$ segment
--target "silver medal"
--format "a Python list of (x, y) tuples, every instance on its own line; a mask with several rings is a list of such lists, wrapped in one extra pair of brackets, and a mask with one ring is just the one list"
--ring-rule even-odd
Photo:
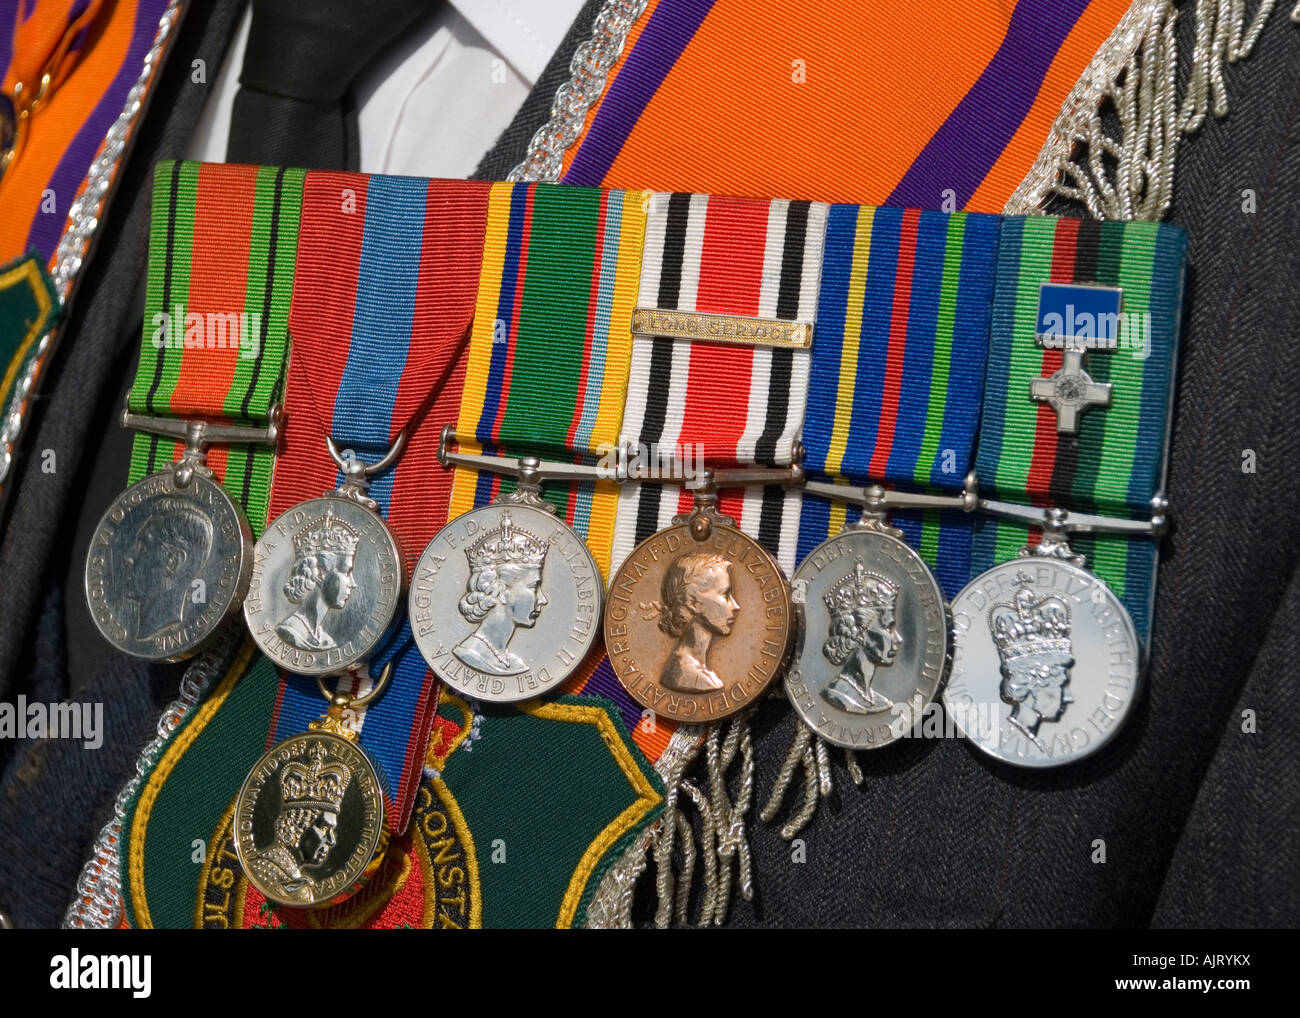
[(237, 612), (249, 584), (253, 558), (252, 534), (243, 510), (214, 479), (205, 459), (205, 447), (212, 442), (275, 442), (278, 435), (279, 409), (273, 408), (266, 428), (223, 425), (123, 413), (122, 424), (127, 427), (185, 440), (184, 452), (174, 464), (132, 485), (109, 506), (92, 536), (84, 573), (87, 602), (98, 631), (121, 652), (149, 660), (182, 660), (206, 647), (226, 620)]
[(400, 440), (380, 463), (368, 466), (339, 454), (331, 441), (331, 453), (347, 473), (339, 491), (295, 505), (270, 524), (255, 546), (252, 578), (243, 608), (249, 631), (263, 653), (278, 665), (301, 675), (324, 675), (344, 672), (366, 661), (395, 618), (404, 586), (404, 565), (398, 542), (376, 510), (378, 505), (364, 495), (365, 478), (392, 463), (404, 443)]
[(934, 698), (943, 677), (948, 651), (948, 625), (942, 594), (927, 565), (901, 538), (901, 532), (870, 519), (822, 543), (807, 556), (796, 571), (792, 584), (799, 625), (798, 647), (784, 683), (788, 697), (806, 724), (829, 743), (853, 749), (878, 748), (906, 735), (920, 719), (923, 708)]
[(966, 738), (981, 751), (1007, 763), (1029, 767), (1049, 767), (1067, 763), (1098, 751), (1116, 735), (1136, 702), (1140, 672), (1140, 648), (1134, 626), (1123, 604), (1103, 582), (1072, 562), (1041, 555), (1031, 555), (997, 565), (969, 583), (952, 602), (954, 653), (952, 673), (943, 696), (946, 711)]
[[(489, 505), (463, 514), (442, 527), (424, 551), (414, 568), (409, 599), (409, 614), (416, 644), (438, 678), (466, 697), (493, 702), (512, 702), (543, 695), (562, 683), (581, 664), (597, 637), (602, 612), (603, 582), (599, 568), (582, 538), (553, 512), (530, 470), (541, 469), (535, 460), (527, 457), (515, 463), (521, 478), (518, 488)], [(444, 461), (459, 462), (460, 455), (445, 453)]]
[(180, 485), (174, 470), (169, 469), (142, 479), (119, 496), (101, 519), (92, 538), (85, 569), (85, 589), (91, 614), (101, 634), (121, 652), (152, 660), (178, 660), (193, 655), (207, 643), (238, 606), (248, 586), (252, 563), (252, 535), (244, 514), (219, 484), (197, 472)]
[(1084, 567), (1084, 557), (1070, 549), (1068, 533), (1113, 533), (1136, 537), (1159, 537), (1167, 527), (1168, 504), (1162, 494), (1152, 498), (1150, 520), (1114, 518), (979, 499), (980, 510), (1042, 528), (1041, 542), (973, 579), (952, 601), (953, 658), (951, 674), (943, 695), (945, 711), (962, 734), (979, 750), (999, 760), (1023, 767), (1053, 767), (1096, 753), (1115, 737), (1137, 701), (1142, 667), (1141, 645), (1128, 610), (1113, 591)]

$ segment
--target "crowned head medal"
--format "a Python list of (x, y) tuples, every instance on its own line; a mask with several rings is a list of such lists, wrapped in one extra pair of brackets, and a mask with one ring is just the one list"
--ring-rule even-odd
[(344, 472), (344, 482), (337, 491), (293, 506), (269, 525), (255, 546), (252, 578), (243, 608), (249, 630), (261, 650), (276, 664), (296, 673), (311, 675), (341, 674), (362, 664), (379, 642), (395, 617), (404, 584), (404, 562), (396, 539), (377, 511), (376, 503), (364, 494), (367, 477), (388, 467), (399, 456), (405, 440), (403, 432), (385, 457), (371, 466), (339, 453), (332, 440), (326, 439), (331, 453)]
[[(492, 702), (511, 702), (542, 695), (554, 689), (576, 670), (596, 640), (604, 586), (597, 563), (580, 536), (557, 516), (551, 504), (540, 496), (540, 482), (546, 467), (535, 458), (490, 457), (448, 452), (451, 430), (445, 428), (439, 455), (444, 464), (470, 465), (518, 474), (518, 486), (489, 504), (462, 514), (437, 532), (416, 563), (410, 588), (409, 611), (416, 644), (436, 676), (464, 696)], [(553, 464), (551, 470), (566, 470), (565, 465)]]

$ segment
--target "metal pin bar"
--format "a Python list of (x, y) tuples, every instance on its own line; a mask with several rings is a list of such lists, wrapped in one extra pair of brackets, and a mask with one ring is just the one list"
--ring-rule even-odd
[(205, 421), (163, 417), (136, 413), (128, 409), (123, 410), (121, 421), (123, 427), (148, 433), (183, 440), (197, 447), (211, 444), (244, 443), (258, 443), (274, 445), (278, 440), (283, 418), (281, 404), (274, 404), (265, 427), (213, 423)]
[(535, 485), (548, 481), (575, 482), (599, 480), (623, 480), (620, 476), (599, 465), (576, 464), (541, 460), (534, 456), (494, 456), (450, 451), (450, 446), (460, 442), (452, 424), (442, 428), (437, 456), (443, 468), (458, 466), (511, 476)]
[(934, 495), (892, 490), (876, 485), (857, 487), (842, 485), (819, 481), (809, 481), (804, 484), (804, 490), (808, 493), (834, 500), (858, 504), (871, 511), (877, 512), (898, 509), (955, 509), (970, 512), (979, 498), (969, 489), (955, 495)]
[(1157, 537), (1163, 534), (1168, 526), (1167, 500), (1158, 494), (1151, 502), (1153, 514), (1149, 520), (1116, 518), (1086, 513), (1073, 512), (1060, 508), (1042, 508), (989, 499), (979, 499), (977, 508), (981, 511), (1041, 528), (1049, 532), (1114, 534)]

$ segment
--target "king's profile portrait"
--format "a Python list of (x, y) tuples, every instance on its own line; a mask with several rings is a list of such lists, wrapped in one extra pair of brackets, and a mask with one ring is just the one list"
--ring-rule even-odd
[(212, 520), (188, 499), (169, 495), (150, 503), (150, 512), (141, 524), (123, 561), (126, 573), (126, 598), (138, 604), (137, 639), (152, 639), (183, 626), (190, 606), (193, 585), (200, 575), (211, 552), (214, 536)]

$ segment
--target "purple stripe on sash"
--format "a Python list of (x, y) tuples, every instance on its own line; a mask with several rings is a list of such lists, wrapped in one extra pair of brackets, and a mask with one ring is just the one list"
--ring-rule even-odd
[(1088, 0), (1063, 0), (1049, 5), (1037, 0), (1021, 0), (1016, 7), (1001, 45), (981, 75), (923, 149), (884, 204), (904, 207), (941, 208), (946, 189), (955, 191), (957, 208), (964, 208), (1024, 120), (1038, 94), (1046, 74), (1059, 49), (1088, 4)]
[(0, 78), (4, 77), (7, 73), (12, 55), (12, 44), (13, 34), (17, 27), (18, 13), (18, 8), (16, 0), (0, 0)]
[(639, 117), (713, 6), (713, 0), (661, 0), (610, 87), (563, 180), (567, 184), (600, 185)]
[(153, 43), (160, 18), (168, 5), (168, 0), (140, 0), (136, 9), (131, 41), (125, 57), (114, 78), (91, 114), (78, 131), (46, 186), (53, 191), (57, 210), (52, 213), (36, 212), (27, 240), (27, 250), (35, 249), (47, 260), (52, 256), (67, 220), (67, 213), (107, 132), (124, 108), (127, 95), (141, 73), (144, 57)]

